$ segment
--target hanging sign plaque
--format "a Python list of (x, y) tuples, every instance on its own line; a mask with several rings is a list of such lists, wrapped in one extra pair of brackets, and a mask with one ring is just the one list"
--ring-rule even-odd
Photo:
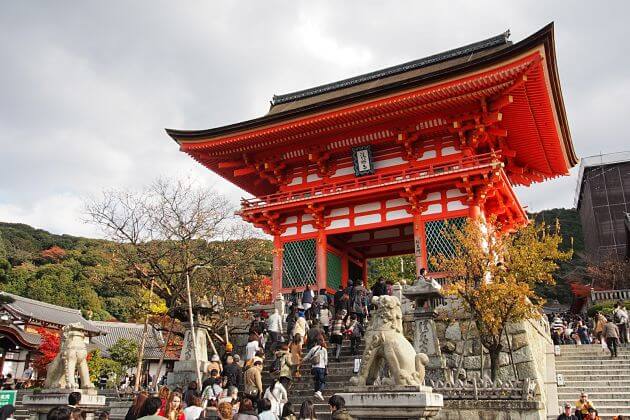
[(352, 149), (353, 157), (354, 170), (355, 176), (360, 176), (369, 175), (373, 174), (375, 170), (372, 157), (372, 153), (371, 146), (367, 145), (367, 146), (356, 147)]

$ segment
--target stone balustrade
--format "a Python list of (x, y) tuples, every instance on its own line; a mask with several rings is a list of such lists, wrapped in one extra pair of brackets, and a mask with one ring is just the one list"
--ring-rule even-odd
[(523, 380), (515, 381), (506, 381), (504, 382), (499, 379), (493, 382), (490, 379), (478, 380), (474, 378), (470, 381), (457, 380), (453, 382), (435, 381), (429, 381), (435, 392), (442, 394), (445, 400), (521, 400), (526, 401), (534, 399), (537, 391), (536, 382), (527, 378)]

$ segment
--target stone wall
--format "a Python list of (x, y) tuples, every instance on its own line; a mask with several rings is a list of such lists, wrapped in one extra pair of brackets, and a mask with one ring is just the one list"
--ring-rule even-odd
[[(544, 413), (557, 415), (557, 392), (555, 380), (555, 365), (552, 342), (550, 338), (548, 325), (545, 319), (531, 320), (511, 324), (506, 328), (509, 339), (503, 338), (504, 352), (500, 353), (498, 377), (501, 381), (531, 379), (536, 382), (539, 391), (540, 415), (544, 418)], [(490, 360), (487, 350), (482, 346), (475, 326), (469, 319), (445, 320), (438, 318), (436, 322), (436, 329), (442, 355), (446, 369), (429, 368), (426, 376), (430, 379), (449, 380), (449, 374), (456, 379), (469, 380), (490, 376)], [(509, 417), (523, 419), (530, 417)], [(483, 376), (480, 372), (483, 364)], [(443, 417), (456, 419), (460, 417)], [(502, 417), (487, 417), (497, 419)]]
[(476, 400), (445, 400), (443, 408), (434, 419), (437, 420), (467, 420), (471, 419), (490, 420), (538, 420), (541, 418), (540, 413), (542, 409), (542, 404), (536, 401), (532, 401)]

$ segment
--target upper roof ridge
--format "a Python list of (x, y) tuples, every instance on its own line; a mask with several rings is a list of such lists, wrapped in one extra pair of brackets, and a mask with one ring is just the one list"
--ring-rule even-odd
[(0, 290), (0, 294), (8, 295), (14, 299), (14, 302), (7, 304), (12, 306), (15, 302), (19, 304), (19, 300), (27, 302), (31, 304), (54, 309), (61, 311), (70, 312), (76, 314), (82, 315), (81, 310), (77, 309), (69, 308), (40, 301), (6, 292)]
[(477, 52), (500, 45), (509, 44), (510, 31), (508, 30), (502, 34), (464, 46), (415, 60), (338, 81), (302, 90), (280, 95), (274, 95), (271, 102), (273, 106), (306, 98), (348, 87), (391, 76), (408, 71), (417, 69)]

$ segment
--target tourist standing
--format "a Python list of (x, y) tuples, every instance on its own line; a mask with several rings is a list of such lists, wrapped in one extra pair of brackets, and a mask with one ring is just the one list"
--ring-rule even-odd
[(287, 402), (283, 407), (280, 420), (297, 420), (297, 417), (295, 416), (291, 402)]
[(288, 400), (288, 394), (285, 385), (289, 383), (286, 377), (276, 380), (274, 380), (270, 386), (266, 390), (262, 398), (269, 400), (271, 404), (271, 410), (275, 415), (279, 417), (281, 415), (283, 406)]
[(11, 404), (7, 404), (1, 407), (0, 408), (0, 420), (14, 420), (15, 407)]
[(227, 363), (225, 367), (223, 372), (223, 376), (225, 383), (226, 387), (232, 386), (241, 389), (242, 387), (242, 369), (239, 364), (240, 360), (240, 356), (236, 353), (233, 357), (228, 357)]
[(258, 420), (278, 420), (278, 416), (272, 411), (272, 404), (270, 400), (264, 397), (259, 404), (259, 409)]
[(314, 297), (313, 291), (311, 289), (309, 285), (307, 285), (302, 295), (302, 306), (305, 311), (310, 309), (313, 303)]
[(317, 420), (316, 414), (313, 402), (309, 400), (307, 400), (302, 403), (298, 417), (298, 420)]
[(203, 390), (201, 398), (202, 398), (204, 408), (210, 400), (218, 400), (223, 393), (222, 382), (221, 378), (215, 368), (210, 372), (210, 378), (203, 382), (207, 385)]
[(259, 346), (258, 336), (253, 333), (249, 335), (249, 337), (248, 342), (245, 349), (245, 353), (244, 358), (245, 362), (247, 362), (254, 357), (254, 356), (259, 349), (260, 351), (260, 344)]
[(186, 420), (183, 413), (182, 402), (182, 394), (178, 392), (172, 392), (165, 406), (160, 410), (159, 415), (165, 417), (169, 420)]
[(283, 331), (282, 324), (282, 319), (277, 309), (272, 313), (267, 320), (267, 330), (269, 333), (271, 344), (270, 342), (269, 349), (272, 354), (278, 347), (282, 341), (282, 335)]
[(258, 420), (258, 416), (254, 408), (254, 402), (249, 398), (243, 398), (240, 405), (238, 413), (234, 416), (234, 420)]
[(623, 302), (619, 302), (615, 304), (615, 308), (613, 311), (613, 320), (616, 324), (619, 330), (619, 335), (620, 343), (624, 344), (629, 342), (628, 331), (628, 326), (629, 316), (627, 311), (623, 305)]
[(327, 337), (329, 335), (330, 319), (331, 315), (328, 304), (321, 307), (319, 317), (319, 321)]
[[(139, 417), (144, 405), (148, 399), (148, 392), (142, 391), (135, 396), (132, 406), (129, 409), (125, 417), (125, 420), (137, 420)], [(161, 403), (160, 408), (163, 407)]]
[(249, 397), (255, 402), (257, 402), (263, 390), (261, 373), (262, 369), (262, 361), (256, 360), (253, 365), (253, 366), (246, 370), (244, 374), (244, 386), (245, 394)]
[(606, 344), (610, 352), (610, 358), (617, 357), (617, 348), (619, 344), (619, 330), (617, 325), (613, 322), (608, 321), (604, 326), (603, 335), (606, 341)]
[(604, 326), (607, 322), (607, 321), (604, 315), (598, 312), (597, 312), (595, 316), (595, 324), (594, 333), (597, 338), (598, 343), (602, 343), (602, 336), (604, 328)]
[(558, 416), (556, 420), (578, 420), (576, 416), (571, 413), (572, 405), (568, 402), (564, 404), (564, 409), (563, 413)]
[(383, 295), (387, 295), (387, 286), (384, 278), (383, 277), (379, 277), (379, 278), (372, 288), (371, 290), (374, 297), (378, 297)]
[(335, 420), (354, 420), (350, 415), (345, 407), (345, 400), (342, 396), (334, 395), (329, 398), (328, 403), (330, 410), (332, 414), (332, 419)]
[(589, 409), (594, 407), (591, 401), (589, 401), (587, 393), (581, 392), (579, 400), (576, 401), (575, 408), (575, 413), (579, 420), (586, 418)]
[(303, 341), (302, 337), (299, 334), (294, 336), (289, 346), (289, 350), (291, 355), (291, 359), (295, 378), (300, 378), (301, 376), (300, 370), (301, 366)]
[(190, 400), (190, 404), (183, 410), (183, 415), (184, 413), (185, 420), (197, 420), (200, 416), (203, 411), (202, 403), (202, 399), (197, 392), (197, 394), (193, 396)]
[(306, 339), (306, 333), (309, 328), (308, 324), (305, 318), (304, 312), (300, 311), (299, 313), (298, 311), (298, 317), (293, 328), (292, 335), (293, 336), (297, 335), (295, 334), (301, 334), (299, 335), (305, 339)]
[(312, 363), (312, 372), (314, 383), (314, 396), (322, 401), (324, 400), (322, 393), (325, 387), (326, 379), (326, 371), (328, 363), (328, 357), (327, 348), (324, 338), (320, 337), (319, 343), (309, 351), (304, 360), (310, 360)]
[(330, 343), (335, 345), (335, 357), (336, 361), (339, 361), (342, 347), (344, 327), (343, 315), (343, 311), (335, 312), (335, 317), (332, 323), (330, 337)]
[(292, 356), (289, 351), (289, 345), (283, 344), (280, 348), (275, 354), (274, 364), (277, 365), (275, 369), (273, 369), (277, 371), (271, 373), (278, 378), (287, 378), (290, 382), (292, 375), (292, 368), (293, 364), (292, 360)]
[(350, 345), (352, 355), (357, 355), (361, 340), (364, 333), (364, 329), (363, 325), (357, 318), (356, 314), (352, 314), (349, 320), (346, 332), (350, 339), (351, 347)]
[(160, 397), (152, 397), (148, 398), (143, 408), (140, 419), (145, 420), (164, 420), (165, 416), (162, 413), (161, 405), (162, 403)]

